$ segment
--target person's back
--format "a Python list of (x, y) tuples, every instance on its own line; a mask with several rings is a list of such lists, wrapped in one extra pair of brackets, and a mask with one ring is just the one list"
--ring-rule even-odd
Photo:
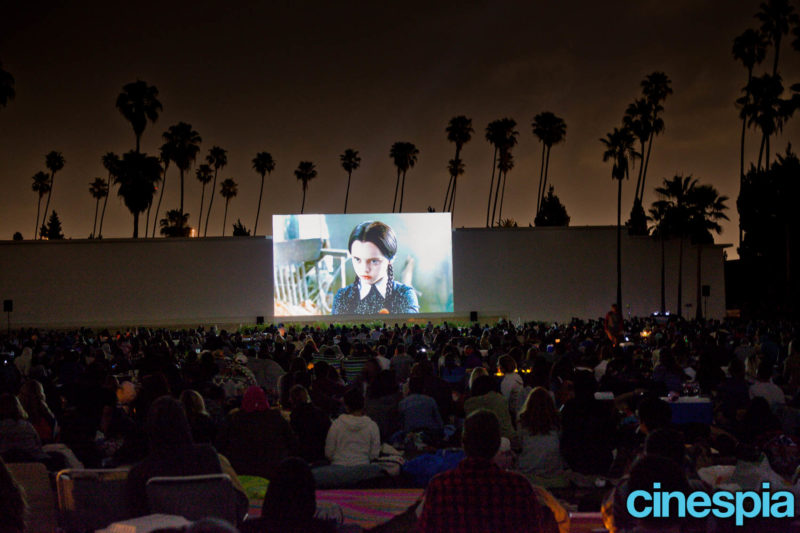
[(424, 430), (428, 430), (438, 435), (442, 431), (443, 423), (435, 400), (429, 396), (422, 394), (424, 383), (423, 377), (412, 377), (409, 382), (410, 394), (400, 402), (398, 407), (402, 422), (402, 428), (405, 432)]
[(409, 378), (412, 366), (414, 362), (413, 358), (406, 353), (404, 348), (398, 347), (397, 351), (390, 361), (390, 369), (394, 371), (397, 377), (398, 383), (403, 383)]
[(446, 532), (488, 532), (509, 533), (543, 531), (548, 529), (547, 515), (536, 497), (531, 484), (521, 475), (500, 469), (491, 459), (500, 447), (500, 429), (498, 420), (491, 412), (479, 410), (466, 418), (463, 438), (466, 457), (455, 469), (439, 474), (431, 481), (426, 490), (423, 510), (418, 525), (419, 533)]
[(326, 438), (325, 453), (333, 465), (344, 466), (351, 466), (366, 465), (379, 456), (381, 443), (379, 429), (376, 423), (364, 414), (364, 399), (359, 390), (355, 388), (348, 391), (345, 396), (345, 401), (348, 413), (340, 415), (332, 424)]
[(292, 429), (297, 437), (298, 446), (296, 454), (310, 463), (321, 461), (325, 459), (324, 450), (325, 442), (331, 423), (327, 415), (321, 410), (310, 402), (306, 389), (301, 385), (295, 385), (292, 389), (290, 394), (292, 399), (292, 410), (290, 422)]
[(502, 395), (494, 390), (494, 381), (492, 377), (488, 376), (479, 376), (473, 384), (472, 389), (473, 395), (464, 402), (464, 410), (467, 415), (477, 410), (484, 409), (491, 411), (496, 415), (499, 421), (501, 429), (501, 435), (513, 441), (516, 437), (516, 433), (513, 426), (507, 402), (505, 400)]

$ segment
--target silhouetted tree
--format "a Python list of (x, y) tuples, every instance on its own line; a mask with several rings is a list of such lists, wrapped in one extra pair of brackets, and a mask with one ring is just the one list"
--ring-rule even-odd
[(304, 207), (308, 186), (308, 182), (317, 176), (317, 171), (313, 162), (307, 161), (301, 161), (298, 166), (298, 167), (294, 172), (296, 178), (302, 182), (303, 197), (301, 207), (301, 215), (304, 211)]
[(96, 230), (99, 207), (99, 201), (107, 196), (109, 191), (107, 182), (98, 176), (90, 185), (89, 191), (91, 195), (96, 201), (96, 206), (93, 227), (92, 234), (92, 238), (96, 237)]
[(639, 190), (639, 202), (643, 202), (647, 172), (652, 149), (653, 141), (654, 137), (663, 132), (665, 127), (662, 119), (658, 116), (664, 109), (661, 104), (665, 101), (667, 97), (673, 93), (671, 86), (671, 81), (665, 73), (656, 71), (650, 74), (641, 82), (642, 92), (646, 100), (651, 107), (652, 126), (648, 143), (646, 156), (643, 152), (640, 157), (644, 157), (644, 167), (642, 173), (641, 186)]
[(505, 187), (506, 174), (513, 166), (513, 158), (511, 154), (511, 150), (517, 143), (517, 138), (519, 134), (515, 129), (517, 123), (512, 119), (508, 118), (500, 119), (500, 135), (498, 149), (498, 175), (492, 211), (492, 224), (495, 225), (495, 220), (499, 220), (500, 217), (495, 218), (496, 209), (501, 187), (501, 177), (503, 184), (503, 191)]
[(61, 152), (51, 151), (45, 156), (46, 160), (46, 166), (50, 173), (49, 189), (44, 214), (43, 212), (42, 220), (47, 219), (47, 215), (49, 208), (52, 192), (54, 185), (54, 174), (64, 168), (65, 162)]
[[(166, 179), (170, 162), (173, 158), (173, 151), (175, 147), (174, 143), (170, 142), (165, 142), (160, 148), (160, 162), (163, 168), (162, 179), (157, 206), (153, 221), (153, 227), (152, 236), (154, 239), (155, 235), (160, 207), (166, 187)], [(150, 206), (148, 206), (147, 217), (149, 221), (150, 210)]]
[(207, 163), (214, 168), (214, 177), (211, 189), (212, 191), (206, 216), (206, 221), (204, 229), (204, 237), (207, 236), (208, 224), (210, 217), (211, 209), (213, 205), (214, 196), (214, 192), (216, 185), (218, 173), (220, 169), (227, 165), (227, 151), (218, 146), (214, 146), (210, 149), (206, 159)]
[[(398, 185), (400, 188), (400, 201), (397, 211), (402, 213), (405, 180), (407, 171), (415, 165), (419, 151), (413, 143), (407, 142), (395, 142), (390, 149), (390, 155), (397, 169), (397, 180), (395, 194), (395, 199), (393, 203), (393, 211), (394, 213), (398, 195)], [(402, 176), (402, 185), (400, 185)]]
[(163, 138), (170, 147), (168, 155), (175, 164), (179, 170), (180, 176), (180, 211), (184, 213), (184, 173), (191, 168), (200, 149), (199, 145), (202, 141), (201, 136), (194, 130), (190, 124), (183, 122), (177, 124), (169, 127), (167, 132), (163, 133)]
[(161, 179), (162, 169), (158, 158), (137, 152), (132, 151), (123, 155), (118, 167), (114, 182), (119, 186), (118, 193), (134, 218), (133, 233), (133, 238), (138, 238), (139, 220), (139, 215), (144, 212), (152, 201), (157, 185)]
[(49, 240), (60, 240), (64, 239), (64, 235), (62, 231), (62, 225), (60, 220), (55, 210), (53, 210), (50, 216), (46, 226), (43, 233), (44, 237)]
[(2, 68), (2, 62), (0, 62), (0, 107), (6, 107), (9, 101), (13, 100), (15, 97), (15, 81), (13, 76)]
[[(493, 146), (494, 150), (489, 192), (487, 205), (486, 222), (486, 227), (490, 227), (490, 216), (494, 187), (494, 181), (497, 164), (498, 155), (500, 148), (505, 141), (506, 129), (504, 121), (512, 119), (499, 119), (489, 123), (486, 128), (485, 133), (486, 140)], [(492, 223), (495, 221), (492, 218)]]
[[(500, 203), (497, 216), (498, 222), (502, 217), (502, 211), (504, 200), (504, 195), (507, 178), (507, 174), (514, 166), (513, 156), (509, 148), (506, 150), (502, 150), (498, 159), (498, 168), (499, 172), (498, 177), (502, 177), (502, 184), (500, 196)], [(499, 178), (497, 183), (500, 183)]]
[(788, 34), (791, 27), (798, 25), (798, 17), (788, 0), (767, 0), (760, 4), (760, 10), (755, 16), (761, 23), (761, 31), (770, 41), (774, 47), (775, 52), (773, 66), (772, 77), (778, 76), (778, 67), (780, 47), (783, 36)]
[(23, 240), (23, 236), (21, 232), (18, 231), (13, 234), (12, 239), (14, 241), (21, 241)]
[[(455, 184), (456, 178), (464, 173), (464, 167), (460, 157), (460, 153), (464, 145), (471, 140), (472, 133), (474, 132), (471, 119), (463, 115), (459, 115), (450, 119), (446, 130), (448, 141), (455, 143), (456, 146), (455, 155), (448, 167), (450, 171), (450, 178), (447, 189), (442, 211), (448, 210), (448, 206), (452, 206), (455, 201), (450, 197), (454, 195)], [(461, 172), (454, 175), (453, 171), (460, 168)], [(456, 160), (458, 164), (451, 164)]]
[(146, 127), (148, 120), (153, 123), (157, 120), (159, 113), (163, 108), (158, 98), (158, 91), (156, 87), (147, 85), (144, 81), (138, 80), (124, 86), (116, 101), (116, 107), (126, 119), (131, 123), (136, 139), (135, 151), (140, 153), (140, 139)]
[(653, 223), (650, 229), (650, 235), (659, 240), (661, 249), (660, 280), (660, 312), (662, 316), (666, 314), (665, 267), (665, 243), (672, 233), (672, 227), (671, 214), (669, 210), (669, 206), (667, 202), (659, 200), (653, 203), (650, 209), (650, 219)]
[(240, 236), (250, 236), (250, 232), (243, 224), (239, 218), (233, 226), (233, 237)]
[(33, 176), (32, 190), (37, 194), (37, 210), (35, 228), (33, 235), (35, 240), (39, 226), (40, 208), (42, 197), (50, 191), (50, 177), (46, 172), (40, 171)]
[(225, 200), (225, 210), (224, 214), (222, 236), (225, 237), (225, 223), (226, 225), (228, 207), (230, 199), (234, 197), (238, 194), (238, 186), (232, 178), (229, 178), (221, 181), (220, 194)]
[(797, 103), (791, 99), (781, 99), (784, 89), (780, 76), (772, 76), (768, 74), (752, 78), (747, 90), (752, 98), (743, 109), (744, 116), (748, 117), (748, 125), (757, 126), (762, 134), (762, 139), (756, 169), (761, 170), (762, 157), (766, 152), (766, 163), (765, 168), (769, 170), (770, 154), (770, 137), (782, 131), (784, 124), (791, 116)]
[(603, 162), (612, 161), (612, 180), (617, 180), (618, 184), (617, 213), (617, 280), (616, 301), (618, 308), (622, 313), (622, 292), (621, 287), (622, 283), (621, 254), (621, 200), (622, 180), (628, 178), (629, 163), (633, 156), (634, 151), (633, 146), (634, 138), (629, 129), (623, 127), (622, 129), (616, 128), (603, 139), (600, 139), (606, 149), (603, 155)]
[(448, 170), (452, 179), (452, 188), (450, 194), (449, 203), (443, 211), (446, 210), (451, 212), (451, 221), (454, 214), (455, 203), (457, 188), (458, 178), (464, 174), (465, 170), (463, 162), (459, 159), (451, 159), (448, 164)]
[(701, 268), (702, 262), (702, 251), (703, 245), (714, 243), (713, 233), (719, 234), (723, 230), (718, 222), (729, 219), (723, 212), (729, 208), (726, 204), (728, 197), (719, 195), (718, 191), (711, 185), (696, 185), (690, 192), (688, 199), (689, 209), (689, 215), (686, 222), (689, 236), (692, 243), (696, 245), (697, 250), (696, 273), (696, 320), (703, 319), (702, 298), (702, 272)]
[(256, 218), (253, 231), (255, 236), (257, 230), (263, 194), (263, 190), (265, 178), (266, 175), (271, 173), (275, 168), (275, 162), (271, 154), (267, 152), (259, 152), (253, 160), (252, 159), (253, 168), (261, 177), (261, 181), (258, 205)]
[(204, 203), (204, 197), (206, 185), (213, 179), (213, 173), (211, 168), (208, 164), (204, 163), (199, 165), (196, 171), (196, 178), (202, 185), (201, 202), (198, 220), (198, 237), (200, 232), (200, 228), (202, 221), (202, 214)]
[(189, 213), (181, 213), (180, 209), (174, 209), (167, 211), (165, 218), (160, 220), (160, 235), (167, 237), (189, 237), (190, 235), (191, 229), (188, 224)]
[(559, 226), (568, 226), (570, 218), (565, 207), (561, 202), (557, 195), (555, 195), (553, 186), (549, 185), (547, 193), (542, 200), (541, 206), (537, 215), (533, 223), (538, 227)]
[(102, 162), (104, 167), (108, 173), (107, 183), (109, 184), (109, 194), (106, 195), (104, 199), (104, 204), (100, 218), (100, 222), (97, 234), (97, 238), (102, 238), (102, 231), (107, 202), (110, 195), (110, 187), (113, 182), (113, 179), (116, 175), (116, 171), (120, 161), (119, 156), (112, 152), (107, 152), (102, 158)]
[(534, 136), (536, 136), (542, 144), (542, 150), (540, 176), (537, 194), (536, 212), (540, 211), (542, 198), (545, 192), (549, 167), (549, 163), (550, 151), (553, 145), (564, 141), (567, 127), (565, 121), (551, 112), (546, 111), (536, 115), (532, 122), (532, 128)]
[(346, 213), (349, 196), (349, 192), (351, 181), (351, 176), (353, 171), (359, 168), (361, 160), (357, 150), (347, 148), (340, 156), (340, 162), (343, 168), (348, 174), (348, 178), (346, 190), (346, 194), (344, 208), (344, 213)]

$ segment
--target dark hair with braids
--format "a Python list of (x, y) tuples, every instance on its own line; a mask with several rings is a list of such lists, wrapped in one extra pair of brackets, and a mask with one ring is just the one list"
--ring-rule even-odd
[[(389, 300), (393, 289), (393, 268), (391, 262), (397, 251), (397, 240), (394, 232), (391, 227), (380, 221), (364, 221), (356, 226), (351, 233), (348, 242), (348, 251), (352, 251), (352, 246), (354, 241), (370, 242), (376, 246), (379, 250), (390, 262), (387, 269), (387, 282), (385, 296), (385, 300)], [(360, 278), (356, 277), (356, 287), (360, 289)]]

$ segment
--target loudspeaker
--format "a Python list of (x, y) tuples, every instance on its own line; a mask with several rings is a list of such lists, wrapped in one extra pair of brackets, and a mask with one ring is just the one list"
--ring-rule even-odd
[(703, 298), (704, 297), (710, 297), (710, 293), (711, 289), (710, 285), (702, 285), (701, 289)]
[(256, 320), (257, 325), (263, 325), (264, 323), (264, 316), (258, 316), (257, 315)]
[(477, 311), (470, 311), (470, 321), (473, 322), (477, 322), (478, 320), (478, 315)]
[(7, 312), (8, 313), (13, 312), (13, 300), (9, 299), (5, 299), (3, 302), (3, 312)]

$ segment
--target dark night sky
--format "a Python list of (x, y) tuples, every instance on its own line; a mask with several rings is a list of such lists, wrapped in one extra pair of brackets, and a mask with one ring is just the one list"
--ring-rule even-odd
[[(37, 198), (30, 188), (32, 174), (44, 168), (44, 154), (53, 149), (62, 152), (68, 163), (58, 175), (51, 204), (61, 216), (67, 237), (84, 238), (90, 234), (95, 207), (87, 185), (96, 176), (106, 177), (99, 158), (107, 151), (125, 152), (134, 146), (133, 131), (113, 105), (122, 85), (138, 78), (158, 87), (165, 111), (144, 131), (142, 150), (156, 154), (163, 130), (179, 121), (190, 122), (203, 137), (202, 156), (213, 144), (227, 148), (229, 161), (220, 178), (234, 177), (240, 194), (230, 202), (229, 223), (239, 217), (252, 229), (259, 182), (250, 162), (257, 151), (270, 151), (278, 163), (266, 191), (259, 232), (271, 233), (270, 214), (300, 211), (301, 187), (292, 173), (301, 159), (315, 161), (320, 175), (310, 186), (305, 212), (341, 212), (346, 178), (337, 157), (348, 146), (359, 150), (364, 161), (353, 177), (350, 211), (390, 211), (396, 173), (387, 152), (394, 141), (412, 141), (420, 149), (419, 162), (407, 176), (405, 211), (440, 210), (448, 178), (446, 165), (454, 150), (443, 132), (449, 118), (460, 113), (471, 117), (477, 133), (463, 151), (466, 173), (459, 182), (455, 226), (479, 226), (484, 224), (492, 151), (483, 134), (487, 122), (506, 116), (516, 119), (521, 136), (514, 152), (516, 166), (509, 175), (504, 213), (526, 226), (533, 218), (541, 148), (531, 132), (531, 117), (544, 110), (554, 111), (568, 122), (567, 140), (551, 152), (551, 180), (576, 225), (615, 224), (616, 191), (598, 139), (620, 123), (626, 105), (640, 94), (639, 81), (652, 70), (664, 70), (673, 80), (674, 93), (665, 103), (666, 132), (656, 139), (650, 164), (646, 205), (655, 199), (651, 186), (678, 173), (690, 173), (730, 196), (730, 220), (718, 242), (735, 242), (740, 123), (733, 103), (747, 74), (730, 54), (732, 39), (755, 22), (758, 2), (644, 0), (612, 2), (208, 2), (21, 2), (5, 6), (0, 24), (0, 62), (16, 79), (17, 98), (0, 112), (0, 238), (9, 239), (15, 230), (31, 237)], [(130, 237), (132, 217), (114, 194), (106, 216), (105, 237)], [(788, 84), (800, 81), (798, 54), (785, 42), (781, 51), (781, 71)], [(195, 226), (201, 188), (192, 171), (187, 182), (186, 205)], [(772, 146), (775, 153), (800, 136), (800, 118), (795, 117)], [(178, 173), (171, 167), (163, 204), (169, 209), (178, 205)], [(209, 233), (221, 234), (222, 202), (216, 197)], [(627, 219), (635, 182), (624, 184), (624, 215)], [(751, 132), (748, 157), (756, 158), (757, 139)]]

